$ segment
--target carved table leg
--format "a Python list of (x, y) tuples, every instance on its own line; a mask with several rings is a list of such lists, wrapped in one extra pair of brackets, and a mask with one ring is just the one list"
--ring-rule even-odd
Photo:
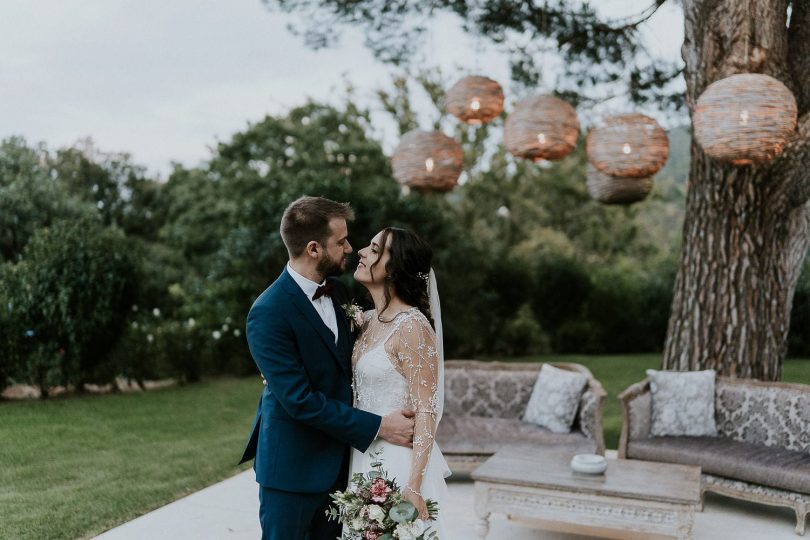
[(488, 507), (489, 493), (489, 485), (481, 482), (475, 482), (475, 514), (478, 518), (476, 522), (476, 532), (478, 540), (484, 540), (489, 532), (489, 520), (491, 513)]
[(804, 535), (806, 526), (806, 517), (809, 510), (805, 504), (797, 503), (794, 509), (795, 509), (797, 522), (795, 532), (799, 535)]
[(476, 524), (476, 528), (477, 538), (480, 540), (484, 540), (489, 532), (489, 518), (490, 514), (487, 514), (483, 516), (479, 516), (478, 520)]
[(693, 540), (694, 510), (694, 509), (690, 507), (689, 509), (679, 514), (678, 518), (680, 522), (676, 535), (679, 540)]
[(689, 526), (684, 526), (679, 529), (677, 536), (678, 540), (692, 540), (693, 538), (692, 524), (687, 525)]

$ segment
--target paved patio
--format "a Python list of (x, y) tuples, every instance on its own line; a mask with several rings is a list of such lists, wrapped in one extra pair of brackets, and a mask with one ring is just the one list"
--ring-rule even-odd
[[(254, 540), (259, 538), (257, 487), (254, 480), (253, 471), (249, 470), (170, 504), (96, 537), (105, 540), (136, 540), (217, 539)], [(719, 540), (731, 538), (738, 540), (795, 540), (799, 538), (794, 532), (794, 515), (791, 510), (761, 506), (709, 495), (704, 513), (696, 513), (694, 540)], [(450, 540), (475, 540), (475, 518), (472, 510), (474, 497), (473, 484), (469, 479), (461, 479), (449, 483), (451, 499), (443, 510), (449, 521)], [(493, 516), (488, 540), (583, 540), (588, 537), (528, 529), (507, 521), (502, 516)]]

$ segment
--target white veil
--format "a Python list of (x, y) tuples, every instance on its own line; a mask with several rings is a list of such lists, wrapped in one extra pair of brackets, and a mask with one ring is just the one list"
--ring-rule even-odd
[(430, 312), (434, 322), (438, 360), (437, 402), (437, 414), (436, 419), (437, 425), (443, 413), (445, 383), (444, 370), (444, 359), (443, 337), (441, 313), (441, 307), (436, 278), (434, 271), (431, 267), (429, 278), (428, 288), (429, 292)]

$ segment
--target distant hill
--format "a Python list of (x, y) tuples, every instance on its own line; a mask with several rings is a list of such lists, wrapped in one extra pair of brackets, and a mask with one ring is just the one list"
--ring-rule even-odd
[(672, 178), (678, 185), (685, 185), (688, 178), (690, 161), (690, 148), (692, 137), (690, 126), (686, 125), (670, 129), (668, 132), (670, 147), (669, 158), (664, 168), (656, 175), (657, 179)]

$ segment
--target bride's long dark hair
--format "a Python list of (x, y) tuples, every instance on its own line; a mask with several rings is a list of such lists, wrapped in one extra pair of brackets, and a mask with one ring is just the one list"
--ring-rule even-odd
[[(395, 295), (408, 305), (416, 307), (423, 313), (433, 327), (434, 322), (430, 312), (428, 281), (432, 260), (432, 249), (428, 242), (414, 232), (406, 229), (391, 227), (383, 228), (380, 246), (384, 250), (390, 236), (391, 242), (388, 246), (390, 257), (385, 266), (386, 276), (383, 282), (385, 304), (380, 312), (386, 309)], [(379, 257), (369, 268), (373, 280), (374, 268), (379, 261)]]

